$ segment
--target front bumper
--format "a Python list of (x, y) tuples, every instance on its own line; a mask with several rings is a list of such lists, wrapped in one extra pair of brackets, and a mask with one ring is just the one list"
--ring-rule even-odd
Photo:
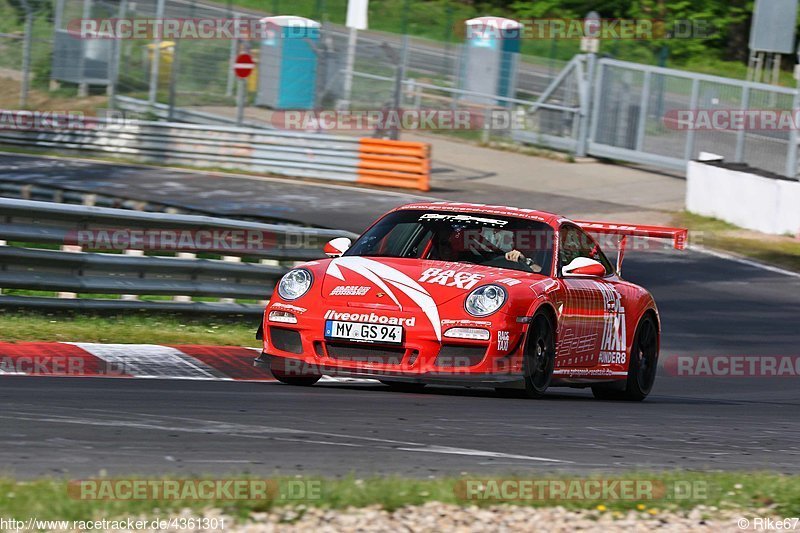
[[(287, 373), (367, 378), (409, 382), (514, 387), (517, 382), (522, 383), (522, 351), (528, 323), (502, 311), (484, 319), (466, 318), (460, 301), (439, 307), (440, 328), (435, 329), (425, 313), (417, 309), (392, 310), (358, 302), (318, 305), (291, 305), (279, 301), (267, 307), (262, 324), (263, 355), (258, 364), (267, 365), (272, 358), (275, 368)], [(376, 324), (389, 319), (404, 326), (402, 342), (395, 344), (370, 343), (331, 338), (326, 329), (326, 322), (334, 317), (345, 322)], [(460, 329), (481, 329), (489, 331), (488, 339), (463, 338), (447, 332)], [(294, 315), (295, 322), (271, 320), (272, 310), (287, 311)]]
[(474, 387), (499, 387), (513, 389), (524, 389), (524, 379), (521, 371), (485, 372), (464, 372), (462, 368), (457, 371), (437, 370), (414, 373), (362, 367), (358, 368), (327, 365), (323, 363), (317, 364), (309, 364), (303, 360), (280, 356), (271, 355), (263, 351), (260, 356), (253, 361), (254, 366), (270, 370), (274, 365), (285, 373), (298, 375), (309, 374), (325, 375), (333, 377), (362, 378), (410, 383), (420, 383), (436, 385), (448, 385)]

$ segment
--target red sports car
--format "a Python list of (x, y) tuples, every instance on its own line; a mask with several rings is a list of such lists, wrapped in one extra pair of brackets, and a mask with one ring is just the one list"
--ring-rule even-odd
[[(324, 249), (331, 259), (308, 262), (284, 275), (265, 311), (259, 332), (264, 351), (255, 364), (267, 367), (280, 382), (296, 385), (313, 385), (322, 375), (373, 378), (398, 389), (413, 390), (433, 383), (489, 387), (540, 398), (550, 386), (591, 387), (596, 398), (642, 400), (650, 393), (655, 379), (660, 346), (660, 319), (653, 297), (644, 289), (620, 278), (620, 266), (627, 239), (671, 239), (674, 248), (685, 248), (686, 229), (572, 221), (557, 215), (526, 209), (464, 203), (418, 203), (401, 207), (386, 214), (353, 243), (344, 238), (332, 240)], [(611, 263), (591, 233), (609, 239), (618, 248), (616, 266)]]

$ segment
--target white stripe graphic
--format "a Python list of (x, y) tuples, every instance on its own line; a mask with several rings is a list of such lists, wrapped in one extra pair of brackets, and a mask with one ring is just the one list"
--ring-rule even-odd
[(230, 379), (213, 368), (172, 347), (146, 344), (106, 344), (84, 343), (68, 343), (80, 348), (110, 364), (112, 370), (142, 378), (162, 378), (166, 377), (216, 380), (225, 379)]
[(403, 307), (392, 290), (387, 286), (386, 281), (410, 298), (425, 314), (430, 322), (439, 341), (441, 341), (441, 322), (436, 303), (430, 295), (419, 283), (400, 271), (376, 261), (361, 257), (354, 256), (336, 259), (329, 264), (327, 273), (342, 280), (340, 267), (343, 267), (367, 279), (376, 285), (388, 295), (402, 310)]
[(584, 371), (580, 369), (567, 369), (563, 370), (554, 370), (553, 375), (571, 375), (580, 378), (588, 378), (610, 376), (627, 376), (628, 372), (624, 371), (598, 372)]

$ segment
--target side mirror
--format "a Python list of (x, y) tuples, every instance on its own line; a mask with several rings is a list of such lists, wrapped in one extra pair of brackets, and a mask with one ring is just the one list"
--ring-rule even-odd
[(601, 277), (606, 275), (606, 269), (600, 262), (586, 257), (578, 257), (562, 268), (562, 274), (564, 277), (583, 276)]
[(336, 238), (330, 241), (325, 245), (323, 250), (326, 255), (331, 258), (341, 257), (350, 247), (352, 243), (351, 239), (344, 237)]

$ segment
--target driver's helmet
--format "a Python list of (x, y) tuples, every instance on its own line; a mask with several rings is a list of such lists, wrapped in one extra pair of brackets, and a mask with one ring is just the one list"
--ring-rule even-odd
[(514, 250), (514, 234), (512, 231), (495, 228), (485, 227), (481, 229), (481, 235), (482, 239), (493, 247), (507, 253), (508, 252)]
[(460, 253), (465, 250), (463, 228), (456, 228), (452, 229), (447, 226), (437, 228), (434, 234), (435, 253), (438, 260), (449, 261), (456, 261)]

